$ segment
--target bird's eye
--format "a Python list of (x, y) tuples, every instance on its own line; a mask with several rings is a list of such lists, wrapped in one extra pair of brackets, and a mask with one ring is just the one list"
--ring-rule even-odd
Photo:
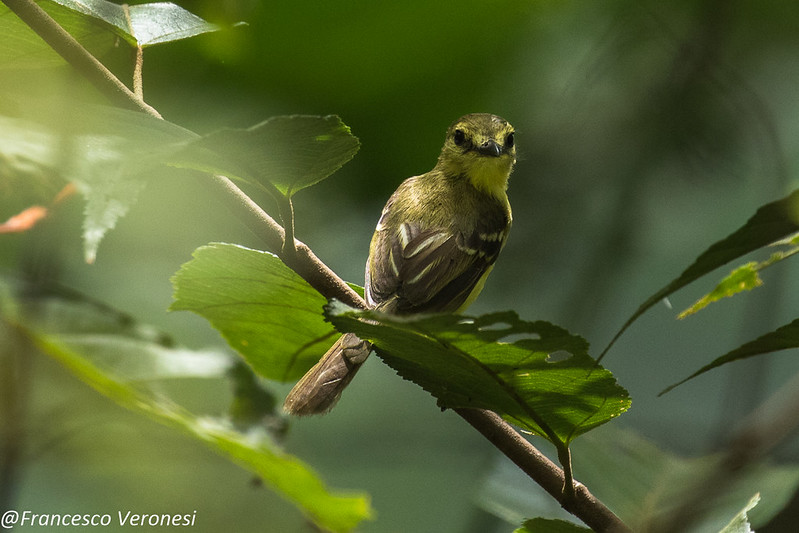
[(513, 147), (515, 143), (515, 137), (514, 132), (512, 132), (507, 135), (505, 142), (506, 147), (509, 148)]
[(456, 129), (453, 135), (453, 140), (455, 144), (459, 146), (463, 144), (464, 144), (465, 140), (466, 140), (466, 136), (464, 131), (460, 129)]

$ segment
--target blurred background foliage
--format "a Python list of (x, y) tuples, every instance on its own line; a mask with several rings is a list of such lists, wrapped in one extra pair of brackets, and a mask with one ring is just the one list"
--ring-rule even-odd
[[(224, 127), (247, 127), (276, 114), (338, 114), (362, 142), (360, 153), (334, 177), (295, 196), (297, 235), (342, 277), (361, 284), (369, 240), (384, 201), (402, 179), (432, 168), (449, 122), (468, 112), (492, 112), (516, 126), (519, 160), (509, 191), (515, 215), (512, 236), (472, 314), (513, 308), (525, 319), (547, 319), (588, 338), (596, 355), (640, 302), (678, 275), (703, 250), (741, 225), (759, 206), (796, 188), (799, 159), (799, 3), (705, 0), (649, 1), (428, 2), (187, 0), (175, 2), (211, 22), (236, 27), (144, 51), (144, 98), (169, 120), (202, 134)], [(191, 512), (197, 508), (198, 531), (311, 531), (293, 508), (249, 482), (248, 475), (190, 440), (113, 406), (45, 358), (33, 358), (21, 411), (27, 436), (15, 493), (19, 506), (53, 512)], [(325, 417), (292, 421), (285, 443), (289, 451), (309, 461), (333, 487), (369, 490), (379, 517), (362, 531), (509, 531), (479, 506), (480, 486), (496, 461), (492, 448), (454, 415), (439, 412), (431, 398), (375, 360), (364, 369), (335, 410)], [(787, 260), (764, 275), (765, 286), (678, 322), (675, 315), (713, 287), (718, 278), (700, 280), (649, 312), (625, 334), (603, 362), (632, 394), (633, 408), (613, 425), (631, 429), (666, 450), (688, 456), (711, 452), (746, 414), (797, 371), (796, 353), (779, 353), (728, 365), (658, 398), (656, 393), (718, 356), (798, 316), (798, 266)], [(193, 177), (173, 170), (151, 181), (132, 210), (105, 239), (92, 266), (82, 262), (79, 200), (71, 199), (31, 234), (2, 236), (0, 262), (6, 271), (46, 274), (172, 333), (179, 342), (198, 348), (224, 343), (201, 318), (185, 313), (166, 314), (171, 298), (169, 279), (196, 247), (215, 240), (260, 246)], [(4, 94), (53, 95), (78, 82), (66, 67), (3, 71), (0, 87)], [(45, 180), (15, 179), (0, 169), (0, 220), (53, 196)], [(226, 411), (231, 395), (228, 384), (186, 381), (178, 386), (189, 405), (214, 414)], [(130, 80), (131, 50), (120, 45), (100, 57), (125, 81)], [(761, 532), (791, 531), (799, 513), (798, 499)], [(776, 461), (797, 462), (796, 440), (779, 448)], [(102, 101), (90, 88), (81, 86), (77, 97)], [(253, 193), (269, 212), (276, 212), (269, 199)]]

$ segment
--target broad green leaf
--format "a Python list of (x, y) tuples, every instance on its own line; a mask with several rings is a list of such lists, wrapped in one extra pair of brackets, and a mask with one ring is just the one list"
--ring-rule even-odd
[(54, 0), (59, 4), (84, 14), (104, 21), (115, 28), (120, 35), (130, 42), (145, 47), (150, 45), (179, 40), (219, 30), (218, 26), (210, 23), (170, 2), (162, 2), (132, 5), (118, 4), (104, 0)]
[(756, 507), (760, 500), (760, 494), (756, 494), (738, 514), (731, 520), (729, 524), (722, 529), (720, 533), (753, 533), (747, 513)]
[(516, 529), (513, 533), (580, 533), (591, 532), (591, 529), (562, 520), (552, 519), (537, 518), (526, 520), (521, 528)]
[(721, 266), (746, 254), (799, 232), (799, 190), (795, 190), (788, 196), (760, 207), (746, 223), (729, 236), (715, 243), (699, 256), (683, 273), (643, 302), (627, 321), (623, 325), (599, 357), (599, 361), (630, 325), (638, 319), (642, 314), (659, 301), (699, 278)]
[(751, 290), (763, 284), (758, 272), (786, 259), (799, 252), (799, 235), (791, 237), (772, 245), (786, 245), (790, 247), (786, 250), (773, 253), (767, 260), (760, 262), (750, 262), (735, 269), (714, 288), (711, 292), (700, 299), (692, 306), (679, 314), (677, 318), (681, 319), (702, 309), (708, 305), (723, 298), (732, 296), (746, 290)]
[(273, 117), (248, 129), (223, 129), (203, 137), (192, 144), (182, 159), (176, 165), (219, 173), (247, 181), (261, 184), (271, 192), (275, 188), (281, 194), (287, 197), (326, 178), (351, 159), (359, 149), (359, 140), (350, 133), (350, 129), (336, 116), (316, 116), (295, 115)]
[(334, 531), (349, 531), (371, 515), (368, 497), (362, 494), (342, 494), (329, 491), (315, 472), (298, 459), (282, 451), (264, 430), (244, 433), (234, 430), (228, 421), (192, 414), (158, 391), (148, 388), (141, 378), (196, 377), (219, 376), (228, 365), (229, 358), (210, 357), (208, 352), (196, 353), (150, 341), (128, 322), (119, 320), (120, 315), (80, 303), (41, 298), (19, 302), (9, 301), (10, 290), (1, 286), (2, 294), (0, 301), (0, 319), (11, 324), (25, 335), (42, 351), (59, 362), (77, 377), (100, 393), (124, 407), (147, 416), (160, 423), (179, 430), (204, 443), (211, 449), (258, 476), (277, 493), (292, 503), (323, 529)]
[(378, 354), (403, 377), (416, 383), (435, 396), (443, 408), (481, 408), (495, 411), (510, 422), (547, 438), (557, 445), (566, 445), (577, 436), (619, 415), (630, 406), (629, 395), (616, 381), (610, 372), (598, 366), (588, 354), (588, 345), (585, 340), (549, 323), (523, 321), (513, 312), (494, 313), (477, 317), (439, 315), (405, 318), (369, 311), (356, 311), (337, 302), (326, 308), (327, 318), (341, 331), (351, 332), (374, 343)]
[(282, 381), (291, 381), (303, 375), (332, 344), (337, 336), (336, 331), (322, 317), (322, 308), (328, 301), (271, 253), (254, 250), (231, 244), (215, 243), (195, 249), (192, 260), (182, 266), (172, 279), (175, 292), (171, 310), (190, 310), (206, 318), (261, 376)]
[[(38, 36), (4, 4), (0, 3), (0, 34), (2, 41), (0, 48), (0, 68), (46, 68), (65, 64), (65, 60), (59, 55), (43, 40)], [(110, 25), (98, 18), (90, 17), (51, 1), (41, 0), (35, 2), (41, 7), (78, 41), (93, 54), (99, 55), (114, 49), (118, 36)]]
[[(217, 31), (221, 28), (198, 17), (173, 3), (163, 2), (125, 6), (105, 0), (37, 0), (36, 3), (77, 40), (95, 55), (101, 55), (116, 48), (119, 36), (132, 45), (145, 47), (192, 37), (205, 33)], [(0, 33), (3, 37), (3, 44), (0, 48), (0, 67), (10, 68), (31, 67), (41, 68), (64, 64), (64, 60), (46, 43), (40, 38), (7, 7), (0, 3)]]
[(680, 385), (710, 370), (734, 361), (777, 351), (799, 347), (799, 318), (790, 323), (764, 335), (733, 350), (717, 358), (684, 379), (664, 389), (660, 394), (665, 394)]
[(139, 193), (145, 185), (147, 174), (196, 135), (174, 124), (140, 113), (109, 107), (72, 104), (65, 109), (41, 104), (43, 109), (32, 109), (33, 119), (12, 118), (0, 116), (0, 155), (10, 162), (14, 172), (37, 172), (58, 175), (64, 180), (74, 182), (86, 201), (84, 224), (84, 248), (86, 260), (93, 263), (100, 242), (104, 236), (135, 203)]
[(220, 421), (196, 416), (162, 398), (155, 397), (138, 390), (117, 377), (97, 367), (81, 354), (66, 347), (56, 336), (37, 336), (35, 340), (40, 349), (60, 362), (80, 379), (96, 390), (124, 407), (142, 413), (163, 424), (183, 431), (187, 434), (205, 443), (214, 450), (234, 462), (258, 475), (278, 493), (293, 503), (322, 527), (335, 531), (349, 531), (372, 514), (366, 495), (345, 495), (330, 493), (315, 473), (300, 460), (279, 450), (263, 433), (257, 439), (252, 435), (239, 433)]

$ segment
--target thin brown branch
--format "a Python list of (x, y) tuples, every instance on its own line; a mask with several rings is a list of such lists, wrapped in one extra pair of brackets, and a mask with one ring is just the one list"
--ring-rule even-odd
[(76, 40), (32, 0), (3, 0), (7, 7), (12, 11), (46, 42), (55, 51), (65, 59), (72, 67), (89, 81), (114, 104), (124, 108), (142, 111), (156, 117), (161, 118), (159, 113), (129, 90), (117, 77), (92, 55)]
[(580, 519), (594, 531), (609, 533), (629, 533), (631, 530), (581, 483), (574, 481), (574, 495), (570, 496), (564, 493), (565, 476), (563, 470), (550, 460), (497, 414), (487, 410), (469, 409), (455, 409), (457, 413), (477, 430), (499, 450), (548, 493), (561, 504), (564, 509)]
[(335, 298), (353, 307), (366, 308), (366, 304), (360, 296), (319, 259), (305, 243), (294, 239), (294, 253), (286, 255), (282, 254), (285, 233), (282, 227), (228, 178), (223, 176), (213, 176), (213, 181), (203, 180), (218, 193), (217, 196), (243, 224), (251, 230), (266, 246), (270, 250), (275, 253), (293, 270), (324, 296), (329, 299)]
[[(577, 483), (573, 497), (567, 497), (563, 491), (565, 477), (562, 470), (550, 461), (508, 424), (493, 412), (473, 409), (456, 409), (457, 413), (482, 434), (504, 454), (550, 494), (567, 510), (598, 532), (615, 533), (629, 532), (628, 528), (581, 484)], [(295, 239), (295, 253), (283, 255), (285, 230), (229, 179), (223, 176), (213, 176), (213, 180), (205, 180), (219, 192), (218, 196), (245, 225), (259, 237), (269, 249), (280, 255), (284, 262), (327, 298), (336, 298), (355, 307), (366, 308), (365, 302), (327, 266), (316, 257), (307, 245)], [(11, 9), (74, 67), (112, 101), (125, 108), (137, 109), (161, 118), (159, 114), (134, 94), (31, 0), (3, 0)]]

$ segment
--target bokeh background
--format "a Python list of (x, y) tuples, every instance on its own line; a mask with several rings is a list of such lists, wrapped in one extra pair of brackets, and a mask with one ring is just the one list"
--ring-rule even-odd
[[(674, 278), (705, 249), (737, 228), (760, 206), (799, 187), (799, 3), (687, 0), (666, 3), (646, 0), (488, 2), (407, 0), (403, 2), (332, 1), (183, 0), (176, 3), (212, 22), (230, 26), (227, 30), (145, 50), (144, 96), (166, 119), (203, 134), (224, 127), (246, 127), (278, 114), (338, 114), (362, 142), (360, 153), (332, 178), (295, 196), (297, 235), (344, 278), (361, 284), (370, 236), (384, 202), (401, 180), (432, 168), (449, 122), (468, 112), (491, 112), (505, 117), (516, 127), (519, 159), (509, 190), (515, 218), (511, 238), (472, 314), (514, 308), (523, 318), (549, 320), (589, 339), (596, 355), (642, 301)], [(110, 404), (48, 359), (34, 357), (25, 410), (27, 441), (15, 496), (21, 507), (67, 512), (113, 512), (130, 508), (142, 512), (198, 512), (197, 531), (312, 531), (292, 507), (250, 481), (250, 475), (191, 440)], [(481, 487), (498, 462), (492, 447), (454, 415), (440, 412), (428, 395), (374, 359), (365, 368), (329, 416), (292, 421), (285, 447), (311, 464), (332, 487), (370, 491), (379, 518), (362, 526), (364, 532), (423, 531), (508, 531), (512, 528), (486, 511)], [(648, 312), (621, 339), (603, 362), (630, 392), (634, 407), (611, 425), (631, 430), (672, 453), (693, 457), (718, 449), (738, 421), (799, 370), (794, 351), (734, 363), (657, 398), (658, 392), (718, 356), (798, 316), (798, 265), (787, 261), (764, 273), (765, 287), (719, 303), (681, 322), (674, 316), (710, 289), (727, 269), (691, 285)], [(186, 313), (166, 313), (172, 297), (169, 279), (196, 247), (215, 240), (261, 246), (197, 180), (178, 172), (150, 183), (135, 206), (101, 244), (95, 265), (82, 262), (79, 202), (68, 205), (34, 240), (25, 235), (2, 237), (0, 257), (7, 272), (46, 264), (64, 283), (165, 330), (189, 347), (222, 346), (224, 341), (200, 318)], [(223, 414), (230, 401), (230, 386), (223, 380), (180, 383), (181, 394), (195, 410)], [(103, 58), (126, 81), (130, 73), (130, 52), (123, 47)], [(759, 532), (793, 532), (799, 502)], [(46, 93), (59, 85), (39, 86), (40, 71), (11, 72), (18, 84)], [(779, 448), (775, 463), (795, 463), (799, 457), (796, 440)], [(275, 211), (267, 198), (255, 195), (268, 211)], [(7, 206), (0, 215), (5, 220), (17, 207)], [(46, 74), (69, 77), (65, 69)], [(273, 384), (279, 395), (289, 386)]]

